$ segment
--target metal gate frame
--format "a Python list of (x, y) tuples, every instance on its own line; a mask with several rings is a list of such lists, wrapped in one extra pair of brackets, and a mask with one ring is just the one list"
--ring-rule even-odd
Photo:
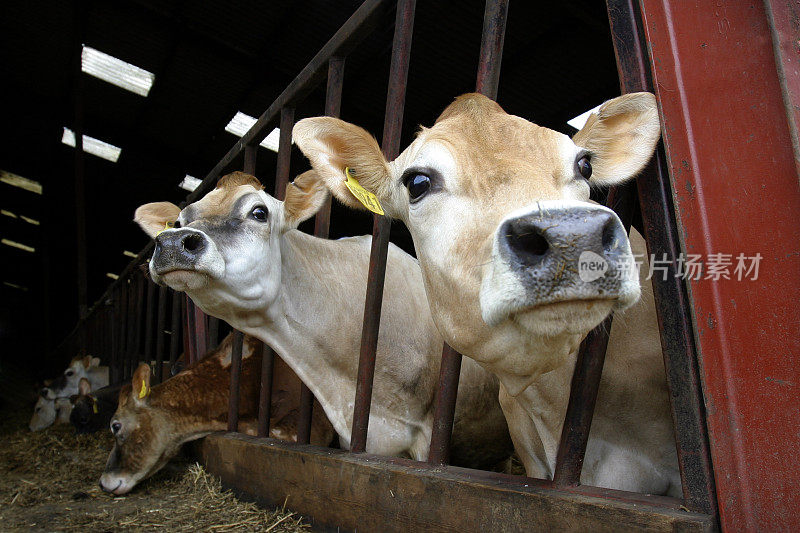
[[(308, 446), (313, 396), (304, 388), (298, 445), (268, 440), (273, 352), (264, 346), (258, 439), (238, 434), (238, 385), (241, 361), (241, 333), (236, 332), (232, 358), (229, 433), (207, 437), (194, 447), (208, 468), (230, 486), (268, 504), (287, 504), (320, 524), (353, 529), (538, 529), (710, 529), (798, 525), (789, 510), (800, 506), (789, 484), (799, 471), (796, 458), (765, 498), (758, 493), (789, 458), (784, 449), (767, 459), (758, 452), (777, 448), (774, 441), (745, 442), (743, 417), (753, 414), (753, 422), (772, 422), (763, 409), (732, 394), (776, 395), (788, 414), (799, 405), (795, 382), (780, 377), (754, 390), (750, 373), (733, 370), (729, 358), (760, 346), (742, 339), (741, 331), (753, 331), (758, 344), (778, 350), (780, 342), (798, 345), (789, 330), (798, 317), (782, 307), (785, 334), (771, 339), (759, 333), (758, 302), (775, 302), (761, 292), (743, 315), (723, 303), (721, 293), (744, 298), (744, 287), (714, 282), (685, 283), (675, 275), (681, 250), (715, 251), (711, 245), (732, 243), (726, 208), (702, 202), (702, 192), (720, 189), (710, 169), (725, 165), (718, 157), (741, 149), (742, 135), (730, 131), (712, 141), (693, 124), (710, 113), (700, 95), (702, 77), (718, 64), (731, 69), (741, 64), (758, 73), (736, 88), (744, 100), (757, 86), (765, 89), (771, 129), (764, 118), (736, 112), (725, 117), (779, 143), (749, 149), (754, 161), (779, 160), (783, 172), (768, 189), (788, 188), (770, 214), (793, 229), (790, 236), (773, 235), (776, 245), (790, 246), (800, 241), (796, 219), (800, 206), (796, 177), (800, 162), (797, 140), (799, 77), (784, 46), (798, 12), (783, 6), (719, 6), (697, 9), (660, 0), (606, 0), (622, 93), (649, 90), (658, 94), (665, 142), (636, 184), (609, 191), (609, 202), (629, 226), (638, 207), (650, 254), (673, 258), (665, 280), (653, 279), (683, 488), (683, 498), (655, 497), (578, 484), (606, 348), (608, 327), (595, 330), (582, 345), (575, 371), (553, 482), (446, 466), (461, 356), (444, 345), (433, 432), (428, 463), (365, 454), (365, 450), (389, 231), (388, 220), (375, 215), (350, 452)], [(152, 241), (131, 263), (66, 340), (81, 350), (111, 354), (112, 381), (128, 380), (139, 360), (156, 360), (156, 380), (161, 382), (166, 354), (165, 330), (170, 289), (156, 289), (141, 269), (152, 249)], [(374, 28), (395, 2), (388, 0), (367, 0), (209, 173), (183, 205), (201, 198), (242, 152), (245, 172), (254, 173), (257, 145), (278, 122), (281, 130), (274, 196), (282, 199), (288, 182), (294, 108), (327, 76), (326, 115), (339, 116), (345, 58)], [(382, 148), (388, 160), (398, 155), (416, 0), (396, 1), (396, 18)], [(174, 363), (183, 344), (190, 363), (218, 341), (218, 319), (205, 317), (189, 299), (172, 293), (169, 363)], [(509, 0), (486, 0), (476, 91), (496, 99)], [(796, 254), (777, 265), (769, 282), (800, 297), (800, 257)], [(754, 173), (764, 166), (751, 165), (737, 176), (743, 190), (728, 192), (728, 204), (755, 192), (763, 180)], [(731, 57), (726, 41), (748, 37), (758, 42), (752, 57)], [(316, 217), (315, 236), (328, 237), (330, 201)], [(780, 434), (788, 440), (797, 428), (797, 417)], [(701, 38), (707, 57), (690, 48)], [(748, 233), (751, 244), (763, 244), (753, 237), (767, 222)], [(758, 217), (759, 206), (747, 206), (748, 216)], [(747, 473), (751, 459), (761, 470)], [(786, 371), (772, 358), (774, 372)]]

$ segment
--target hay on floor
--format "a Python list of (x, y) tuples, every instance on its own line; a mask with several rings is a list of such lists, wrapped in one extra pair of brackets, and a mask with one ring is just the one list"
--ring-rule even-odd
[(240, 501), (229, 491), (223, 490), (218, 479), (205, 471), (201, 465), (187, 461), (174, 461), (153, 477), (136, 487), (129, 495), (118, 497), (103, 492), (97, 484), (112, 444), (109, 431), (88, 435), (74, 435), (71, 426), (55, 426), (41, 432), (33, 433), (26, 428), (27, 418), (19, 414), (2, 420), (0, 435), (0, 530), (86, 531), (167, 529), (171, 531), (260, 531), (287, 532), (308, 531), (308, 526), (296, 515), (284, 509), (265, 510), (252, 503)]

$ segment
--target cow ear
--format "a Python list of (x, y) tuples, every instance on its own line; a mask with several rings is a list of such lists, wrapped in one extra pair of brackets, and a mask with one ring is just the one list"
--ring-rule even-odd
[(639, 173), (652, 157), (660, 135), (660, 123), (656, 98), (652, 93), (643, 92), (627, 94), (605, 102), (596, 112), (590, 116), (583, 128), (574, 135), (572, 140), (576, 145), (589, 151), (592, 170), (591, 183), (602, 185), (614, 185), (624, 182)]
[(92, 389), (89, 381), (85, 378), (81, 378), (79, 382), (78, 391), (79, 389), (79, 395), (84, 396), (89, 395)]
[(392, 194), (391, 179), (388, 164), (375, 138), (362, 128), (332, 117), (315, 117), (301, 120), (293, 127), (293, 140), (309, 160), (321, 179), (337, 199), (352, 208), (365, 209), (363, 205), (345, 184), (348, 169), (361, 187), (370, 193), (375, 195), (383, 207), (388, 207), (389, 215), (392, 210)]
[(91, 367), (99, 367), (101, 361), (99, 357), (93, 357), (91, 360)]
[(310, 170), (296, 177), (294, 181), (287, 186), (284, 204), (284, 215), (287, 228), (295, 228), (302, 222), (314, 215), (322, 206), (328, 198), (328, 189), (320, 178), (315, 170)]
[(151, 238), (155, 237), (158, 233), (166, 228), (168, 223), (173, 223), (178, 217), (181, 211), (179, 207), (169, 202), (156, 202), (143, 205), (136, 209), (134, 216), (134, 220)]
[(131, 384), (131, 396), (136, 404), (139, 405), (146, 404), (149, 400), (151, 390), (150, 387), (150, 379), (151, 371), (149, 366), (145, 363), (141, 363), (134, 372)]

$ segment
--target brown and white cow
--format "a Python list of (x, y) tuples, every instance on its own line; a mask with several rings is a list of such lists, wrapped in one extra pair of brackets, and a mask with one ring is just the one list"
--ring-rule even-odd
[[(135, 219), (156, 241), (150, 268), (152, 279), (187, 293), (202, 310), (271, 345), (313, 392), (337, 431), (342, 446), (349, 447), (371, 240), (369, 236), (332, 240), (319, 239), (296, 230), (297, 224), (313, 215), (327, 198), (327, 190), (311, 172), (300, 176), (287, 187), (285, 203), (266, 194), (256, 178), (239, 172), (221, 178), (215, 190), (182, 210), (169, 203), (148, 204), (137, 209)], [(417, 261), (392, 244), (389, 251), (367, 446), (369, 453), (426, 459), (431, 435), (435, 389), (443, 342), (431, 318)], [(497, 396), (498, 380), (471, 361), (465, 361), (462, 370), (451, 455), (454, 463), (464, 466), (487, 467), (507, 458), (513, 449)], [(166, 223), (175, 221), (174, 228), (163, 231)]]
[[(118, 495), (129, 492), (136, 484), (158, 471), (175, 455), (183, 443), (203, 437), (213, 432), (227, 429), (232, 339), (230, 334), (213, 352), (188, 369), (159, 385), (150, 388), (150, 367), (142, 362), (135, 372), (130, 385), (126, 385), (120, 390), (117, 410), (111, 419), (110, 426), (116, 440), (100, 480), (101, 489)], [(271, 436), (284, 440), (296, 440), (297, 430), (296, 422), (300, 399), (300, 383), (284, 363), (276, 359), (273, 375), (273, 398), (271, 412)], [(255, 435), (260, 386), (261, 351), (257, 340), (246, 335), (243, 345), (240, 390), (240, 430)], [(312, 418), (311, 444), (327, 446), (335, 436), (332, 426), (317, 405)]]
[(86, 378), (94, 389), (102, 388), (109, 384), (109, 370), (107, 366), (100, 366), (100, 359), (90, 355), (74, 357), (68, 366), (61, 375), (52, 382), (49, 387), (53, 392), (57, 398), (67, 398), (71, 396), (79, 394), (79, 384), (81, 379)]
[[(655, 96), (640, 92), (608, 100), (573, 138), (505, 113), (497, 103), (476, 93), (459, 97), (393, 161), (387, 163), (372, 135), (358, 127), (327, 116), (298, 121), (293, 132), (294, 140), (338, 199), (353, 207), (362, 207), (344, 184), (347, 168), (366, 190), (376, 195), (387, 215), (403, 220), (412, 234), (434, 320), (448, 343), (498, 376), (502, 386), (500, 396), (516, 448), (530, 476), (552, 477), (576, 353), (580, 341), (611, 312), (628, 311), (615, 319), (582, 477), (583, 483), (642, 492), (679, 494), (680, 487), (672, 426), (650, 283), (641, 284), (632, 263), (630, 240), (614, 212), (589, 201), (590, 186), (619, 184), (637, 174), (651, 157), (661, 132)], [(642, 237), (635, 232), (630, 236), (635, 252), (645, 253)]]

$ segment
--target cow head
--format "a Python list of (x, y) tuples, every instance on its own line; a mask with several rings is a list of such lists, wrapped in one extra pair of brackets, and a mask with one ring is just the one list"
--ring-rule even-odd
[(153, 279), (180, 291), (184, 291), (205, 311), (216, 316), (224, 316), (229, 309), (265, 308), (279, 294), (281, 255), (279, 240), (282, 234), (313, 215), (324, 202), (328, 194), (326, 188), (309, 172), (297, 177), (286, 189), (286, 201), (282, 202), (265, 193), (255, 177), (236, 171), (220, 179), (216, 188), (200, 200), (182, 209), (165, 202), (146, 204), (136, 209), (135, 220), (147, 234), (155, 238), (155, 247), (150, 263), (150, 272)]
[(117, 409), (109, 423), (115, 442), (100, 480), (102, 490), (119, 495), (127, 493), (139, 482), (159, 470), (177, 451), (183, 441), (173, 438), (174, 429), (171, 418), (165, 415), (161, 409), (150, 406), (150, 367), (142, 362), (135, 372), (130, 385), (125, 385), (120, 391)]
[[(428, 130), (423, 127), (412, 144), (392, 162), (386, 161), (373, 137), (361, 128), (330, 117), (307, 118), (295, 124), (293, 139), (337, 198), (349, 206), (362, 207), (344, 183), (347, 168), (361, 186), (376, 196), (388, 216), (403, 220), (412, 234), (435, 322), (449, 344), (493, 370), (519, 375), (516, 385), (503, 381), (508, 389), (522, 390), (533, 376), (553, 368), (611, 311), (624, 309), (638, 300), (639, 286), (626, 233), (613, 211), (589, 201), (590, 186), (618, 184), (636, 175), (650, 159), (660, 134), (656, 100), (649, 92), (626, 95), (606, 102), (573, 138), (505, 113), (497, 103), (476, 93), (457, 98)], [(593, 263), (594, 272), (581, 272), (582, 263)]]
[(56, 419), (56, 415), (55, 396), (50, 389), (46, 387), (40, 390), (40, 394), (34, 407), (34, 411), (29, 424), (30, 431), (39, 431), (53, 425)]
[(91, 369), (100, 366), (100, 359), (89, 355), (76, 357), (71, 360), (70, 364), (61, 375), (53, 381), (49, 388), (52, 390), (57, 398), (68, 397), (79, 393), (79, 383), (82, 378), (87, 378)]

